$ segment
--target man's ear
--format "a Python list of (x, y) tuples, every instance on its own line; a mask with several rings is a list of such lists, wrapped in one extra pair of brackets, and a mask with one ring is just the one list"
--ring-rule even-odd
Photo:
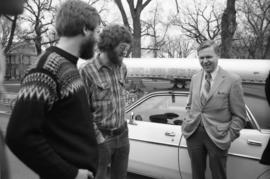
[(83, 29), (83, 35), (85, 36), (89, 36), (90, 35), (92, 31), (88, 29), (85, 27)]

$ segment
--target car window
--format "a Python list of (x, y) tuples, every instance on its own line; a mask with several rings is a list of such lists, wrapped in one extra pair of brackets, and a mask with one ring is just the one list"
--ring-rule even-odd
[(258, 96), (246, 95), (245, 96), (245, 102), (249, 108), (256, 120), (260, 127), (260, 128), (265, 129), (270, 129), (270, 124), (269, 120), (270, 116), (270, 108), (266, 100), (267, 99), (256, 97)]
[(261, 129), (270, 129), (270, 124), (269, 120), (270, 116), (270, 107), (266, 100), (265, 91), (264, 85), (248, 84), (244, 84), (243, 87), (245, 93), (244, 98), (246, 104), (255, 118)]
[(135, 107), (126, 114), (130, 116), (132, 111), (135, 118), (135, 120), (140, 120), (150, 122), (160, 123), (174, 125), (181, 125), (186, 114), (186, 112), (185, 108), (187, 100), (187, 96), (175, 95), (171, 95), (167, 94), (169, 95), (162, 95), (154, 96), (150, 98), (147, 99)]

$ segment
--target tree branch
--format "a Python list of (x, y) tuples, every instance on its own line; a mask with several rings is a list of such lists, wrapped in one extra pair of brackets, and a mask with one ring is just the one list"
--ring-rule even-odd
[(122, 4), (121, 0), (114, 0), (114, 1), (118, 7), (118, 8), (120, 11), (124, 25), (130, 30), (131, 30), (128, 20), (127, 16)]
[(142, 4), (142, 11), (151, 1), (152, 0), (147, 0), (146, 2)]

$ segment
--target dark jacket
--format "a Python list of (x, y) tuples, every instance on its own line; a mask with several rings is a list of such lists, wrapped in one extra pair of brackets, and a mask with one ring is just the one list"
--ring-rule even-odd
[[(267, 165), (270, 165), (270, 140), (269, 138), (268, 144), (265, 149), (263, 153), (262, 157), (260, 161), (260, 163)], [(265, 89), (266, 96), (269, 106), (270, 104), (270, 71), (269, 74), (266, 80)], [(270, 120), (270, 115), (269, 118)]]

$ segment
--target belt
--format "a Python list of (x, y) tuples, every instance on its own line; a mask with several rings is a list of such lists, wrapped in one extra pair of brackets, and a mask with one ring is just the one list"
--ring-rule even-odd
[(99, 129), (103, 134), (111, 136), (115, 136), (119, 135), (125, 131), (126, 128), (127, 130), (127, 123), (126, 121), (123, 125), (116, 129), (111, 129), (101, 128)]

